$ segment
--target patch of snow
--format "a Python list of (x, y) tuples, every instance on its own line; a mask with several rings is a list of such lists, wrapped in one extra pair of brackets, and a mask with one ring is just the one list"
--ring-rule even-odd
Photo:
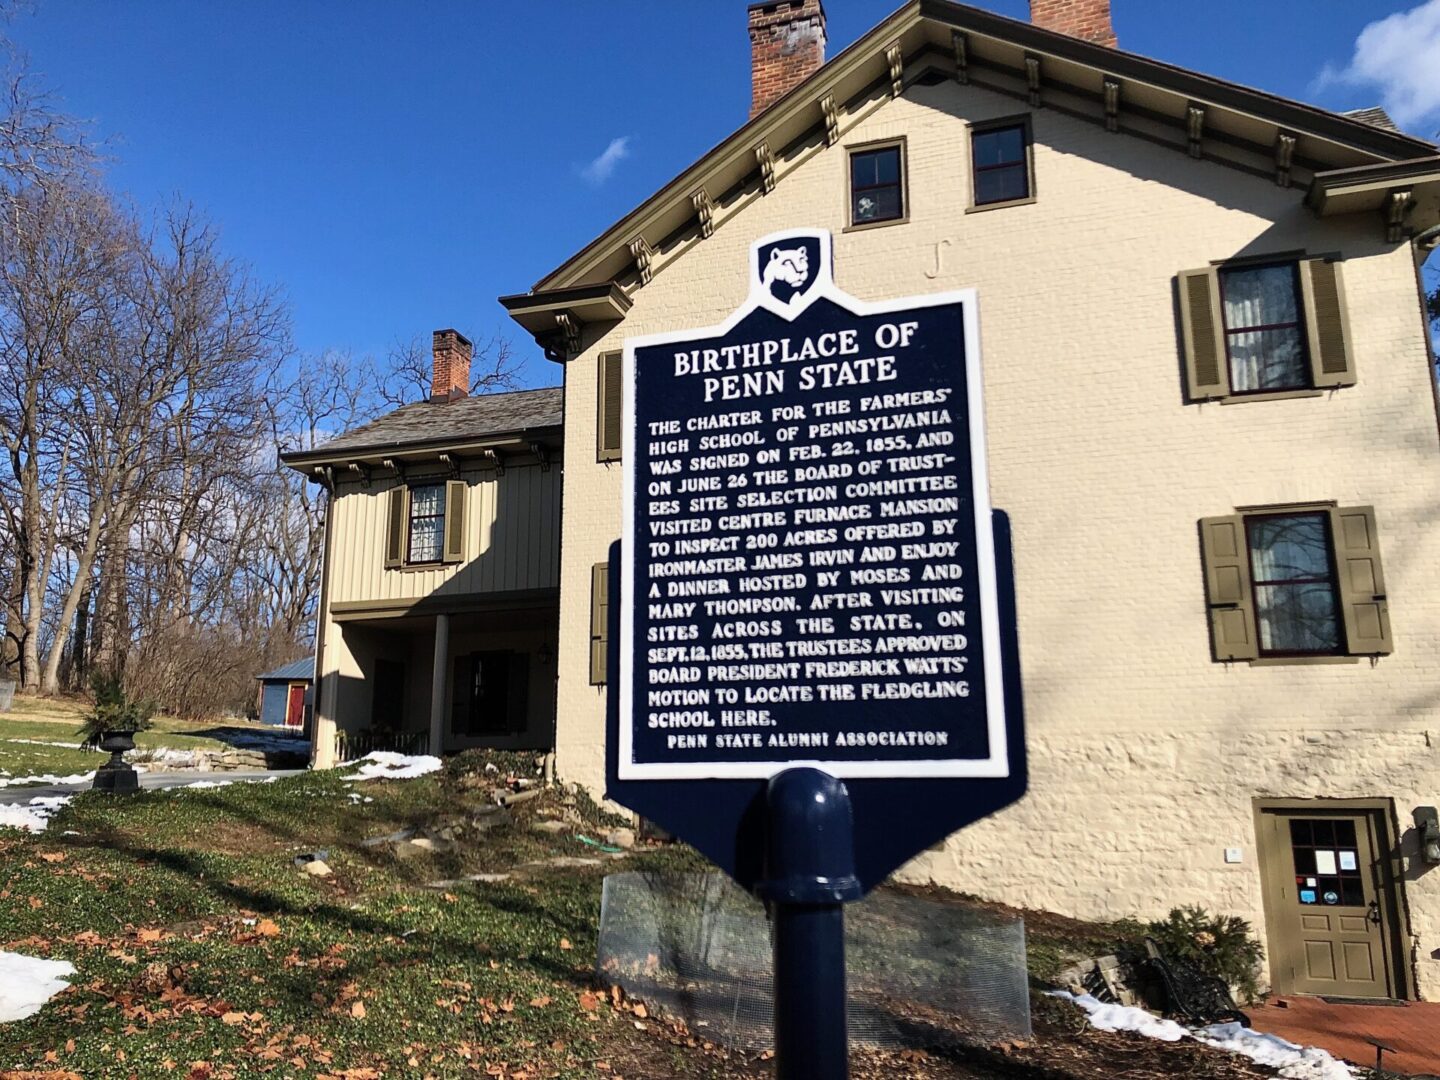
[(343, 778), (352, 781), (375, 779), (401, 779), (418, 777), (442, 769), (442, 762), (438, 757), (426, 755), (409, 756), (393, 752), (375, 751), (363, 757), (343, 764), (342, 768), (359, 767), (359, 771), (353, 775)]
[(1193, 1034), (1197, 1040), (1213, 1047), (1245, 1056), (1259, 1064), (1277, 1068), (1280, 1076), (1292, 1080), (1354, 1080), (1355, 1074), (1348, 1066), (1320, 1048), (1299, 1046), (1275, 1035), (1244, 1028), (1237, 1022), (1203, 1028)]
[(92, 771), (85, 774), (73, 774), (61, 777), (52, 774), (36, 775), (21, 777), (0, 778), (0, 788), (28, 785), (78, 785), (93, 781), (96, 774)]
[(88, 748), (81, 743), (18, 738), (5, 738), (4, 742), (19, 744), (47, 746), (78, 750), (89, 749), (99, 752), (103, 752), (94, 747)]
[(23, 1020), (37, 1013), (49, 999), (70, 986), (63, 978), (76, 974), (76, 969), (69, 962), (41, 959), (0, 950), (0, 1023)]
[(10, 804), (0, 805), (0, 827), (12, 827), (38, 833), (45, 830), (49, 818), (62, 806), (70, 802), (72, 796), (56, 796), (52, 797), (37, 797), (30, 800), (28, 804)]
[(1074, 995), (1064, 991), (1051, 991), (1050, 996), (1071, 1001), (1086, 1012), (1092, 1027), (1107, 1031), (1130, 1031), (1146, 1037), (1172, 1042), (1188, 1037), (1217, 1049), (1246, 1056), (1256, 1063), (1278, 1069), (1279, 1075), (1287, 1080), (1355, 1080), (1355, 1075), (1349, 1067), (1320, 1048), (1298, 1046), (1274, 1035), (1254, 1031), (1234, 1022), (1192, 1030), (1138, 1008), (1100, 1002), (1091, 995)]

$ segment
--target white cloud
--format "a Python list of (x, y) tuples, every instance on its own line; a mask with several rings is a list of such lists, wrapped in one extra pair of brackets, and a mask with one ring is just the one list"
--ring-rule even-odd
[[(597, 186), (604, 183), (612, 174), (620, 161), (629, 156), (630, 136), (621, 136), (611, 140), (605, 150), (581, 169), (581, 176), (589, 183)], [(1440, 0), (1433, 0), (1439, 4)]]
[(1335, 84), (1378, 87), (1384, 108), (1399, 126), (1409, 128), (1440, 116), (1440, 0), (1427, 0), (1410, 10), (1396, 13), (1366, 25), (1356, 39), (1353, 58), (1342, 70), (1327, 64), (1317, 82), (1318, 89)]

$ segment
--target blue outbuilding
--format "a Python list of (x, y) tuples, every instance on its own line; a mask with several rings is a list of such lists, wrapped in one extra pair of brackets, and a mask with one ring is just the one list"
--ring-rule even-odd
[(310, 656), (297, 660), (256, 677), (259, 684), (257, 711), (260, 721), (265, 724), (284, 727), (297, 731), (305, 729), (313, 703), (313, 687), (314, 657)]

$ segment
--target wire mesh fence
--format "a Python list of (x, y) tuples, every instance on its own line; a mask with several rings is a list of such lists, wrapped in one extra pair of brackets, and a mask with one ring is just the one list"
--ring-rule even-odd
[[(1023, 920), (958, 904), (938, 902), (893, 892), (877, 892), (845, 909), (850, 1043), (890, 1049), (926, 1048), (957, 1044), (988, 1045), (1030, 1037), (1030, 1020)], [(763, 906), (721, 874), (666, 874), (624, 873), (605, 878), (597, 965), (602, 979), (681, 1020), (696, 1034), (733, 1049), (760, 1052), (772, 1046), (771, 936)]]

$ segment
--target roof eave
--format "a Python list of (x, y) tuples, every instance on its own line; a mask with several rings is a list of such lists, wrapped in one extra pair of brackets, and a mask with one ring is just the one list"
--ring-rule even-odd
[(382, 464), (386, 460), (414, 458), (434, 458), (443, 453), (464, 457), (467, 452), (527, 447), (541, 441), (551, 448), (557, 447), (563, 434), (563, 422), (554, 424), (508, 430), (471, 438), (458, 439), (450, 438), (415, 441), (401, 441), (335, 448), (324, 446), (311, 450), (279, 453), (279, 460), (286, 466), (307, 475), (317, 466), (347, 466), (351, 463), (370, 465)]

